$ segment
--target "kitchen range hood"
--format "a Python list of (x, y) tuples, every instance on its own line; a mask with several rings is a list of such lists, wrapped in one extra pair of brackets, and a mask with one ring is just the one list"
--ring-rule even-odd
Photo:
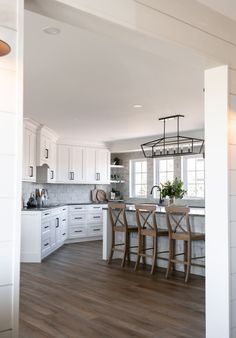
[[(163, 137), (148, 142), (140, 145), (144, 156), (148, 158), (168, 157), (200, 154), (204, 154), (204, 139), (182, 136), (180, 135), (179, 130), (179, 119), (184, 117), (184, 115), (172, 115), (165, 117), (159, 118), (160, 121), (163, 121), (164, 128), (163, 131)], [(177, 124), (176, 131), (176, 135), (172, 136), (166, 136), (166, 121), (170, 120), (176, 119)]]

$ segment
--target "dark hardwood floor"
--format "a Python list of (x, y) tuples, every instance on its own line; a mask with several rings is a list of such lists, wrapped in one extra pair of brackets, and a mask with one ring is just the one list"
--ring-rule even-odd
[(41, 264), (22, 264), (21, 277), (20, 330), (20, 338), (41, 338), (45, 337), (66, 338), (117, 338), (136, 337), (169, 338), (199, 338), (205, 336), (204, 331), (205, 322), (204, 313), (204, 279), (193, 275), (188, 284), (184, 284), (184, 278), (180, 273), (176, 273), (175, 277), (167, 281), (164, 277), (164, 270), (160, 270), (153, 277), (149, 273), (149, 269), (139, 271), (135, 274), (132, 266), (121, 269), (119, 260), (108, 266), (101, 258), (102, 242), (83, 243), (66, 245), (48, 258)]

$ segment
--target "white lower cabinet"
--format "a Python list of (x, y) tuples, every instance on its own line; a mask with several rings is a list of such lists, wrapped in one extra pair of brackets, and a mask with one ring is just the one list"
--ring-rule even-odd
[(43, 211), (22, 211), (22, 221), (21, 244), (21, 262), (41, 262), (41, 260), (57, 249), (64, 244), (67, 238), (68, 232), (68, 224), (67, 219), (68, 215), (67, 210), (67, 206), (62, 206), (64, 207), (55, 208)]
[(96, 205), (90, 204), (82, 205), (76, 205), (64, 206), (43, 211), (29, 210), (22, 211), (21, 251), (21, 262), (39, 262), (60, 247), (65, 243), (102, 239), (103, 230), (102, 213), (102, 208), (106, 205)]
[(103, 205), (74, 205), (68, 207), (69, 219), (68, 227), (69, 233), (68, 240), (73, 240), (77, 239), (84, 240), (91, 240), (91, 237), (96, 237), (96, 239), (101, 238), (103, 233), (102, 211)]

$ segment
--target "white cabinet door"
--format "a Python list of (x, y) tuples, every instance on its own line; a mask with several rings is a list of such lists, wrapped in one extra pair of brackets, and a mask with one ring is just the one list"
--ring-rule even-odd
[(65, 145), (58, 145), (57, 148), (57, 182), (66, 183), (72, 182), (71, 181), (71, 177), (72, 179), (71, 173), (69, 173), (69, 146)]
[(96, 180), (102, 183), (110, 183), (110, 153), (108, 150), (104, 149), (97, 149), (96, 152)]
[(69, 166), (69, 170), (72, 175), (72, 179), (75, 183), (79, 183), (84, 181), (84, 149), (80, 147), (76, 146), (71, 146), (69, 150), (69, 159), (70, 157)]
[(26, 181), (35, 182), (36, 180), (36, 133), (27, 128), (24, 128), (24, 137), (23, 144), (24, 142), (23, 151), (23, 180)]
[(85, 179), (87, 183), (96, 183), (96, 178), (98, 178), (98, 175), (96, 175), (96, 150), (91, 148), (87, 148), (86, 151), (86, 166)]

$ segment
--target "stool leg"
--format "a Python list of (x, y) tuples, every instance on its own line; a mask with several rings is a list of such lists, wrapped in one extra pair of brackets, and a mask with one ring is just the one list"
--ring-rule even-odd
[(157, 236), (153, 237), (153, 260), (152, 265), (151, 274), (154, 274), (155, 269), (156, 265), (157, 253)]
[(173, 257), (173, 241), (170, 237), (169, 240), (169, 255), (168, 264), (166, 272), (166, 278), (170, 277), (169, 276), (170, 270), (171, 272), (171, 267), (172, 263), (171, 261)]
[(124, 234), (125, 235), (124, 246), (124, 252), (122, 261), (121, 265), (122, 269), (125, 265), (126, 258), (127, 252), (127, 247), (128, 235), (126, 231)]
[(185, 280), (186, 284), (188, 282), (189, 278), (190, 271), (191, 267), (191, 243), (190, 239), (187, 243), (187, 263), (188, 261), (187, 266)]
[(127, 234), (127, 259), (129, 263), (130, 261), (130, 249), (131, 243), (130, 242), (130, 238), (131, 236), (129, 231)]
[[(172, 259), (175, 259), (176, 251), (176, 240), (172, 240)], [(175, 271), (175, 264), (176, 263), (172, 262), (171, 269), (173, 271)]]
[(140, 260), (140, 256), (141, 258), (140, 254), (142, 251), (142, 241), (143, 241), (141, 237), (142, 237), (140, 233), (138, 233), (138, 245), (137, 258), (135, 266), (135, 270), (136, 272), (139, 266)]
[(108, 262), (109, 265), (111, 263), (114, 251), (115, 240), (115, 236), (113, 228), (112, 231), (112, 240), (110, 253), (109, 257)]
[[(145, 250), (146, 246), (146, 236), (143, 235), (142, 238), (142, 252), (145, 256), (146, 252)], [(142, 261), (143, 265), (146, 265), (146, 257), (144, 256), (142, 256)]]
[[(188, 249), (188, 244), (187, 246), (188, 242), (186, 241), (184, 241), (184, 261), (187, 262), (188, 261), (188, 257), (187, 253)], [(186, 276), (187, 268), (187, 264), (184, 264), (184, 268), (185, 274)]]

